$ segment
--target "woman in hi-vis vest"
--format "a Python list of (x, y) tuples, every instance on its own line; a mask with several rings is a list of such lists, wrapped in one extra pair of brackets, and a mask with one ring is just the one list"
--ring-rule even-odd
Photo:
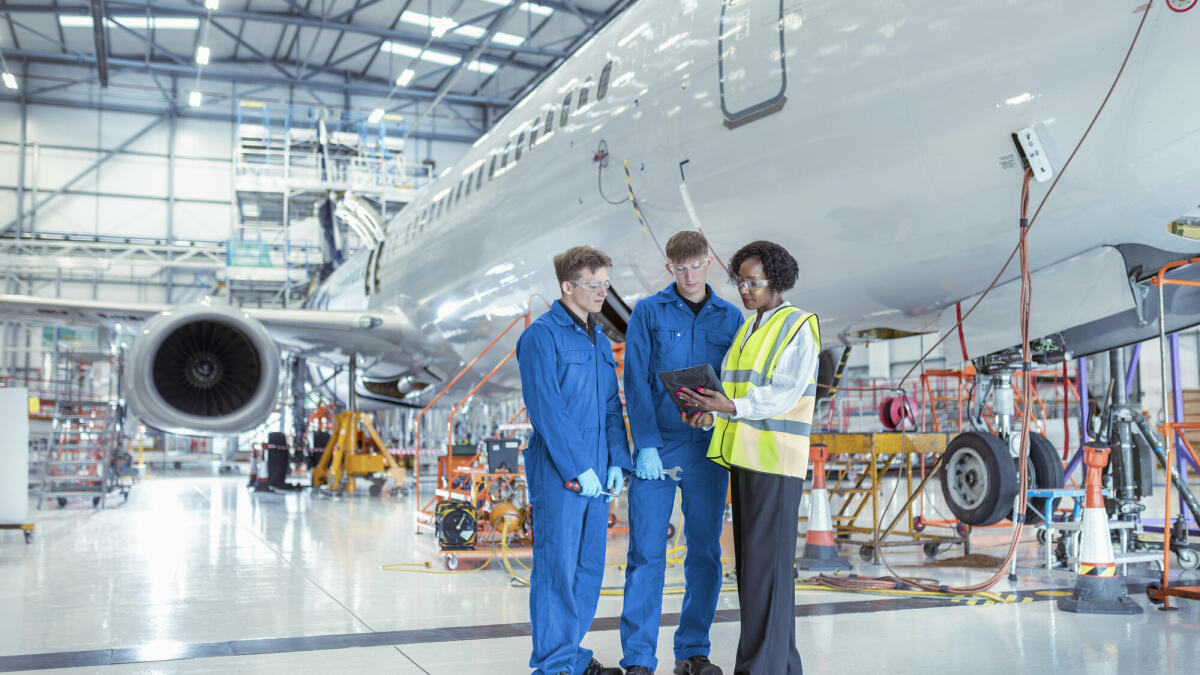
[(734, 675), (800, 675), (802, 668), (795, 638), (795, 593), (793, 568), (796, 555), (799, 508), (808, 462), (810, 429), (815, 404), (817, 363), (820, 347), (817, 317), (784, 301), (781, 294), (793, 287), (799, 270), (796, 261), (781, 245), (759, 240), (743, 247), (733, 256), (729, 270), (746, 309), (755, 311), (743, 324), (723, 362), (721, 376), (724, 391), (680, 390), (673, 394), (711, 413), (699, 413), (685, 422), (697, 428), (715, 427), (707, 457), (731, 471), (733, 523), (741, 625)]

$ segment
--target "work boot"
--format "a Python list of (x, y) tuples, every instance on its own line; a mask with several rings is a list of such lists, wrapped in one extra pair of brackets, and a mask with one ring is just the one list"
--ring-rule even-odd
[(674, 670), (675, 675), (723, 675), (722, 670), (714, 664), (712, 664), (706, 656), (698, 655), (694, 655), (684, 660), (676, 660)]
[(625, 669), (625, 675), (653, 675), (653, 671), (649, 667), (640, 665), (635, 665)]
[(622, 672), (620, 668), (608, 668), (604, 666), (593, 657), (582, 675), (622, 675)]

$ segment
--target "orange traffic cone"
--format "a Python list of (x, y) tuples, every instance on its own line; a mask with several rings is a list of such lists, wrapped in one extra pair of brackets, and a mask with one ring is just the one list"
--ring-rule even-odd
[(828, 448), (824, 445), (813, 445), (810, 449), (813, 467), (812, 484), (810, 495), (810, 508), (803, 555), (796, 562), (798, 568), (813, 571), (846, 570), (850, 569), (850, 564), (838, 556), (834, 538), (825, 481), (825, 463), (828, 458)]
[(1110, 451), (1109, 446), (1084, 446), (1085, 482), (1085, 501), (1082, 522), (1079, 571), (1072, 597), (1058, 599), (1059, 610), (1081, 613), (1120, 614), (1142, 614), (1143, 609), (1127, 597), (1126, 588), (1118, 576), (1103, 498), (1101, 472), (1108, 462)]

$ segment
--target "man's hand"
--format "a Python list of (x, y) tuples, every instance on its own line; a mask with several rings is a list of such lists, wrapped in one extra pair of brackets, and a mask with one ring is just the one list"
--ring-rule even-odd
[(675, 395), (690, 405), (701, 408), (702, 410), (719, 412), (729, 414), (736, 414), (736, 409), (732, 401), (722, 391), (700, 388), (696, 390), (683, 388), (676, 391)]
[(591, 469), (587, 469), (584, 473), (580, 474), (577, 478), (580, 485), (580, 495), (590, 498), (599, 496), (602, 492), (602, 488), (599, 480), (595, 472)]
[(662, 473), (663, 465), (656, 447), (649, 447), (638, 450), (636, 468), (636, 475), (643, 480), (660, 480), (663, 478)]
[(607, 487), (610, 494), (606, 499), (607, 502), (612, 502), (621, 492), (624, 486), (624, 477), (622, 469), (616, 466), (608, 468), (607, 481)]

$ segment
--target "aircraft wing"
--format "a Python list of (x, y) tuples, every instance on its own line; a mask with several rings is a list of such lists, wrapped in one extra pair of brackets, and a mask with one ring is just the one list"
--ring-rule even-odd
[[(366, 357), (382, 358), (395, 353), (406, 337), (414, 338), (417, 332), (406, 317), (393, 313), (366, 311), (329, 311), (323, 310), (242, 308), (241, 312), (262, 324), (281, 348), (306, 356), (321, 355), (349, 355), (352, 351)], [(155, 316), (180, 309), (166, 304), (146, 304), (91, 300), (60, 299), (13, 295), (0, 295), (0, 313), (9, 320), (114, 326), (118, 324), (140, 324)]]

